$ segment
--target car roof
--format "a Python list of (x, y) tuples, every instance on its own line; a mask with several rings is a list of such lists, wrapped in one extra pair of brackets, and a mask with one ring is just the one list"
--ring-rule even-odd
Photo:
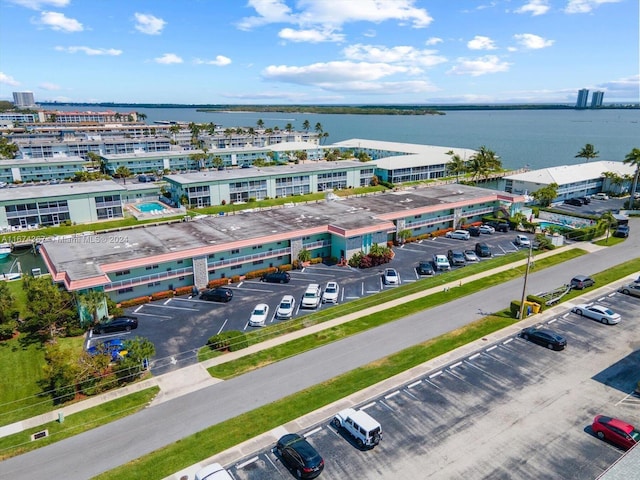
[(355, 411), (349, 415), (352, 420), (356, 423), (363, 428), (368, 431), (374, 430), (376, 428), (380, 428), (380, 424), (373, 418), (369, 414), (362, 410), (358, 410), (360, 411)]
[(228, 472), (218, 463), (214, 463), (207, 466), (200, 470), (196, 474), (196, 478), (200, 480), (232, 480), (232, 478)]
[(281, 302), (285, 302), (286, 301), (290, 302), (295, 301), (294, 297), (291, 295), (284, 295), (281, 300)]
[(268, 305), (264, 303), (259, 303), (261, 304), (257, 304), (254, 308), (254, 310), (263, 309), (268, 308)]
[(573, 280), (584, 281), (582, 280), (590, 279), (590, 277), (585, 275), (576, 275), (571, 279)]
[(434, 254), (435, 258), (440, 259), (445, 259), (446, 261), (446, 256), (443, 254)]
[(625, 422), (619, 419), (605, 416), (600, 416), (600, 422), (605, 423), (612, 426), (620, 429), (626, 432), (626, 433), (630, 433), (634, 428), (632, 425)]

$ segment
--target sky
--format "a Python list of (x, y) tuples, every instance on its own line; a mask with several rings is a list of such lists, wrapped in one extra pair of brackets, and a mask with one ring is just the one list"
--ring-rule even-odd
[(36, 101), (196, 104), (418, 104), (559, 103), (575, 104), (579, 88), (604, 91), (604, 103), (640, 103), (639, 0), (115, 0), (0, 0), (0, 100), (12, 100), (13, 91), (33, 91)]

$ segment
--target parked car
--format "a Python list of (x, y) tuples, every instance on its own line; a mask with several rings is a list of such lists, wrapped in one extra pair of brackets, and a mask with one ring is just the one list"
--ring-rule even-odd
[(322, 295), (322, 303), (329, 303), (338, 304), (340, 288), (337, 282), (333, 281), (329, 281), (326, 285)]
[(218, 463), (214, 463), (207, 466), (196, 472), (194, 480), (234, 480), (232, 476)]
[(315, 309), (320, 305), (322, 297), (322, 293), (319, 284), (312, 283), (308, 285), (302, 297), (300, 308), (310, 308)]
[(602, 440), (606, 440), (624, 449), (628, 449), (640, 442), (640, 431), (630, 424), (618, 419), (602, 415), (597, 415), (592, 422), (592, 431)]
[(387, 268), (384, 270), (383, 277), (383, 283), (386, 285), (399, 285), (400, 283), (400, 279), (398, 273), (395, 269), (391, 268)]
[(640, 297), (640, 283), (634, 283), (636, 282), (620, 287), (617, 291), (626, 295), (637, 296), (635, 297)]
[(296, 433), (283, 435), (278, 441), (275, 448), (276, 452), (285, 466), (294, 471), (297, 478), (314, 478), (321, 474), (324, 467), (324, 461), (320, 455), (311, 444), (308, 443), (306, 439)]
[(223, 287), (218, 287), (213, 289), (205, 291), (201, 293), (199, 299), (209, 301), (228, 302), (233, 298), (233, 292), (231, 289)]
[(249, 326), (264, 326), (268, 317), (269, 307), (267, 304), (261, 303), (256, 305), (253, 310), (251, 314), (248, 322)]
[(476, 243), (475, 247), (475, 251), (478, 256), (482, 258), (487, 258), (492, 256), (492, 252), (489, 246), (485, 243)]
[(276, 318), (281, 319), (287, 319), (291, 318), (295, 309), (295, 302), (296, 304), (295, 298), (291, 295), (285, 295), (281, 300), (276, 311)]
[(120, 339), (110, 339), (88, 348), (87, 353), (92, 356), (98, 355), (100, 354), (109, 355), (112, 361), (117, 361), (126, 356), (127, 354), (127, 349), (124, 340)]
[(451, 268), (450, 264), (446, 256), (438, 254), (434, 254), (433, 257), (433, 263), (435, 267), (436, 270), (450, 270)]
[(378, 422), (366, 412), (362, 410), (357, 411), (352, 408), (348, 408), (339, 412), (334, 417), (332, 421), (333, 426), (337, 429), (343, 428), (349, 435), (351, 435), (360, 449), (367, 447), (372, 448), (376, 446), (380, 443), (382, 436), (382, 428), (379, 422)]
[(516, 246), (521, 247), (528, 247), (532, 244), (531, 243), (529, 239), (526, 235), (521, 234), (517, 234), (515, 238), (514, 242)]
[(492, 226), (487, 224), (484, 224), (479, 227), (480, 233), (485, 234), (491, 234), (495, 233), (496, 229)]
[(591, 200), (589, 196), (583, 196), (578, 198), (584, 205), (586, 205), (590, 204)]
[(448, 261), (449, 259), (449, 264), (453, 266), (465, 266), (466, 264), (464, 253), (461, 251), (448, 250), (447, 255)]
[(417, 269), (417, 273), (420, 275), (431, 275), (435, 274), (435, 271), (433, 265), (430, 261), (421, 261), (418, 266)]
[(472, 236), (476, 237), (480, 236), (481, 232), (480, 233), (480, 228), (476, 226), (469, 226), (467, 229), (471, 237)]
[(576, 206), (582, 206), (583, 204), (583, 202), (578, 198), (569, 198), (564, 201), (564, 204)]
[(545, 346), (550, 349), (557, 350), (562, 350), (566, 347), (567, 343), (565, 338), (552, 330), (544, 328), (540, 328), (534, 326), (523, 329), (519, 335), (524, 339), (540, 345)]
[(464, 256), (466, 262), (475, 262), (479, 261), (479, 259), (475, 251), (473, 250), (468, 249), (463, 252)]
[(466, 230), (456, 230), (452, 231), (448, 231), (445, 235), (446, 238), (459, 239), (464, 240), (468, 240), (470, 237), (470, 233)]
[(281, 283), (279, 284), (289, 283), (290, 279), (290, 274), (287, 272), (283, 272), (279, 271), (265, 274), (261, 277), (261, 281), (271, 283)]
[(591, 198), (599, 200), (609, 200), (609, 196), (605, 193), (601, 192), (593, 195)]
[(94, 332), (98, 332), (100, 334), (126, 331), (127, 332), (137, 328), (138, 326), (138, 322), (137, 317), (129, 316), (123, 316), (114, 318), (103, 323), (98, 323), (93, 329)]
[(508, 232), (509, 230), (509, 223), (506, 221), (490, 221), (486, 224), (492, 226), (496, 231), (501, 232)]
[(602, 323), (611, 325), (619, 323), (621, 316), (620, 314), (613, 311), (605, 306), (597, 304), (590, 303), (588, 304), (577, 304), (571, 311), (576, 314), (602, 322)]
[(570, 282), (570, 286), (574, 289), (581, 290), (592, 286), (596, 283), (591, 277), (584, 275), (577, 275), (572, 278)]
[(630, 229), (628, 225), (618, 225), (615, 230), (613, 234), (614, 237), (625, 238), (629, 237)]

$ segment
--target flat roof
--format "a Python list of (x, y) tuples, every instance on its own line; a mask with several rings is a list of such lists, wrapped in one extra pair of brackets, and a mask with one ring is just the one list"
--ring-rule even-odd
[(0, 189), (0, 202), (9, 201), (30, 200), (43, 198), (60, 197), (67, 197), (73, 195), (85, 195), (89, 193), (103, 193), (115, 191), (123, 191), (126, 189), (114, 181), (110, 180), (99, 180), (101, 181), (81, 182), (65, 182), (57, 184), (29, 185), (16, 185), (12, 184), (6, 187)]
[(298, 164), (288, 164), (266, 167), (234, 168), (222, 170), (211, 170), (207, 171), (190, 173), (165, 175), (164, 178), (169, 181), (180, 184), (202, 183), (222, 181), (237, 179), (261, 177), (270, 177), (276, 175), (284, 176), (327, 171), (333, 171), (343, 169), (364, 168), (368, 163), (349, 160), (331, 162), (307, 160)]
[(534, 170), (504, 177), (505, 180), (510, 180), (534, 183), (546, 185), (553, 183), (563, 185), (592, 179), (601, 177), (603, 173), (608, 171), (613, 172), (621, 176), (626, 175), (635, 175), (635, 167), (616, 161), (594, 161), (571, 165), (564, 165)]
[(131, 229), (89, 236), (64, 239), (48, 238), (43, 243), (44, 252), (56, 271), (70, 282), (86, 280), (103, 276), (108, 272), (151, 263), (205, 255), (234, 248), (254, 245), (259, 242), (287, 241), (291, 238), (330, 231), (349, 237), (380, 230), (396, 230), (392, 220), (401, 217), (506, 197), (517, 199), (521, 196), (466, 185), (448, 184), (337, 200), (290, 204), (288, 206), (252, 211), (240, 211), (222, 216), (212, 216), (185, 222)]
[(32, 165), (54, 164), (75, 163), (89, 163), (79, 156), (52, 156), (54, 157), (38, 158), (19, 158), (7, 160), (5, 159), (0, 160), (0, 167), (7, 165), (11, 166)]

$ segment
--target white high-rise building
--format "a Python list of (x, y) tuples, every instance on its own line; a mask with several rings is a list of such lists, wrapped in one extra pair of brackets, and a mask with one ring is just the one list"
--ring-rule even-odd
[(17, 108), (30, 108), (36, 106), (33, 92), (13, 92), (14, 106)]

